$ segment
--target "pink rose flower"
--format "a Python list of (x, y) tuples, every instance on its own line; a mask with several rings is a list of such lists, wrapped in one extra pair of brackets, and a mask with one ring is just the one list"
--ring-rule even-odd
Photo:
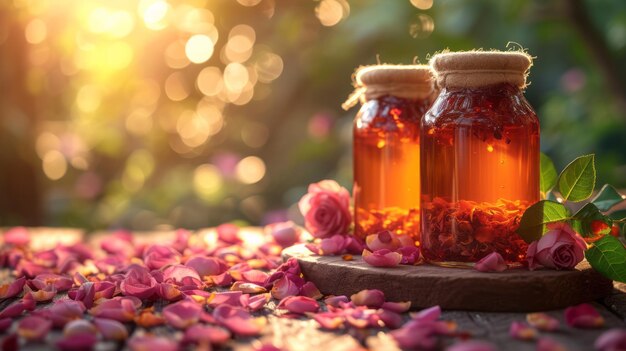
[(531, 243), (528, 248), (527, 253), (527, 260), (529, 264), (529, 268), (533, 270), (541, 266), (554, 269), (573, 269), (584, 257), (584, 252), (586, 249), (586, 242), (566, 223), (560, 223), (553, 223), (548, 225), (549, 231), (540, 239)]
[(352, 222), (352, 215), (350, 211), (350, 196), (348, 191), (333, 180), (323, 180), (323, 181), (309, 185), (308, 193), (301, 198), (298, 205), (301, 212), (305, 218), (305, 227), (315, 238), (325, 238), (337, 234), (346, 234)]

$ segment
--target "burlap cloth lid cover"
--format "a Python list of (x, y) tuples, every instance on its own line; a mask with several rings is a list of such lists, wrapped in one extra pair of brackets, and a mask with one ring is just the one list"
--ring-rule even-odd
[(388, 95), (409, 99), (426, 99), (434, 92), (434, 83), (432, 69), (427, 65), (397, 65), (383, 64), (381, 65), (363, 66), (358, 68), (353, 76), (353, 83), (355, 90), (341, 106), (347, 110), (356, 104), (359, 99), (362, 102)]
[(526, 87), (526, 78), (532, 63), (532, 57), (524, 52), (482, 51), (470, 51), (466, 52), (451, 52), (436, 54), (431, 58), (430, 63), (435, 73), (438, 87), (455, 87), (468, 88), (492, 85), (502, 83), (510, 83), (522, 89)]

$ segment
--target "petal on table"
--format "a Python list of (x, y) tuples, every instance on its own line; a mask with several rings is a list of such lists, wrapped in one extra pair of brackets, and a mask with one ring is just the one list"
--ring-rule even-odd
[[(543, 337), (538, 340), (536, 350), (539, 351), (567, 351), (567, 349), (561, 344), (554, 340), (550, 338)], [(607, 350), (599, 350), (602, 351), (609, 351)]]
[(257, 311), (263, 308), (269, 300), (270, 296), (269, 294), (260, 294), (253, 296), (247, 295), (240, 296), (240, 304), (245, 308), (250, 311)]
[(240, 306), (240, 298), (242, 295), (242, 291), (227, 291), (221, 292), (211, 294), (211, 297), (207, 301), (208, 306), (214, 308), (220, 305), (224, 304), (234, 306)]
[(614, 328), (607, 331), (600, 335), (596, 340), (594, 344), (595, 349), (599, 351), (609, 351), (626, 350), (626, 330)]
[(321, 293), (317, 287), (313, 282), (309, 281), (304, 284), (300, 289), (299, 294), (305, 296), (318, 300), (322, 298), (323, 298), (323, 294)]
[(406, 312), (410, 309), (411, 305), (411, 301), (406, 301), (404, 302), (384, 302), (381, 307), (383, 309), (391, 311), (398, 313), (402, 313)]
[(295, 296), (300, 292), (300, 288), (286, 275), (282, 277), (275, 281), (271, 291), (272, 296), (276, 299), (280, 300), (288, 296)]
[(471, 340), (469, 341), (465, 341), (454, 344), (447, 349), (447, 351), (495, 351), (498, 349), (493, 344), (483, 341)]
[(252, 283), (259, 285), (265, 285), (266, 281), (268, 280), (269, 276), (268, 274), (262, 271), (252, 269), (254, 270), (251, 270), (245, 271), (241, 273), (242, 279), (242, 280), (247, 282)]
[(2, 318), (4, 319), (0, 319), (0, 333), (3, 333), (11, 327), (13, 320), (12, 318)]
[(3, 236), (4, 242), (8, 244), (19, 246), (25, 246), (29, 244), (30, 240), (30, 234), (28, 230), (24, 227), (13, 227), (5, 232)]
[(162, 312), (165, 319), (170, 326), (180, 329), (184, 329), (198, 322), (202, 309), (202, 307), (198, 304), (189, 300), (184, 300), (165, 307)]
[(326, 305), (329, 305), (335, 307), (340, 307), (340, 304), (346, 303), (350, 301), (350, 300), (347, 296), (343, 295), (338, 295), (340, 296), (331, 296), (327, 297), (324, 301)]
[(509, 335), (513, 338), (521, 340), (534, 340), (537, 336), (537, 332), (534, 328), (523, 322), (513, 321), (510, 326), (509, 331)]
[(309, 312), (317, 312), (320, 307), (318, 302), (314, 299), (304, 296), (290, 296), (281, 300), (277, 307), (277, 308), (281, 309), (285, 309), (289, 311), (289, 312), (303, 314)]
[(57, 274), (46, 273), (37, 275), (34, 279), (29, 282), (34, 287), (40, 290), (45, 289), (47, 285), (52, 285), (60, 292), (69, 290), (73, 284), (73, 280), (68, 276), (59, 275)]
[(92, 321), (104, 339), (120, 341), (128, 338), (128, 331), (126, 327), (121, 323), (115, 320), (107, 319), (96, 318)]
[(97, 337), (95, 333), (85, 333), (81, 334), (77, 334), (69, 336), (65, 336), (61, 339), (56, 342), (55, 346), (61, 350), (67, 351), (90, 350), (94, 347), (97, 341)]
[(394, 267), (400, 264), (402, 260), (402, 254), (385, 249), (377, 250), (372, 252), (364, 248), (362, 255), (363, 260), (367, 263), (372, 266), (379, 267)]
[(27, 316), (19, 321), (17, 329), (17, 332), (20, 337), (30, 340), (42, 340), (46, 337), (52, 326), (52, 321), (36, 316)]
[(226, 264), (221, 260), (217, 258), (198, 255), (190, 258), (185, 264), (186, 266), (191, 268), (195, 270), (198, 274), (201, 277), (219, 275), (226, 271)]
[(566, 308), (564, 313), (566, 322), (570, 326), (580, 328), (596, 328), (604, 326), (604, 319), (592, 305), (588, 304), (581, 304), (579, 305)]
[(179, 300), (183, 297), (183, 295), (177, 286), (172, 284), (166, 283), (159, 283), (157, 290), (157, 295), (163, 299), (171, 302)]
[(440, 306), (436, 305), (429, 308), (424, 309), (418, 312), (411, 315), (411, 317), (415, 320), (433, 321), (438, 320), (441, 316), (441, 310)]
[(526, 319), (527, 323), (531, 326), (539, 330), (544, 331), (556, 331), (559, 327), (559, 321), (555, 318), (546, 313), (540, 312), (535, 313), (531, 313), (527, 314)]
[(370, 308), (379, 308), (383, 305), (385, 301), (385, 297), (383, 292), (377, 289), (368, 290), (366, 289), (352, 295), (350, 299), (357, 306), (366, 306)]
[(0, 288), (0, 299), (4, 299), (14, 297), (22, 292), (26, 281), (26, 277), (21, 277), (8, 284), (3, 284)]
[(482, 272), (500, 272), (505, 271), (508, 267), (504, 259), (500, 254), (496, 252), (492, 252), (478, 261), (474, 266), (475, 269)]
[(138, 316), (134, 317), (134, 322), (138, 325), (145, 328), (149, 328), (165, 324), (165, 318), (159, 315), (154, 314), (153, 309), (146, 309), (141, 312)]
[(319, 323), (322, 328), (332, 330), (339, 329), (344, 327), (344, 318), (341, 313), (329, 312), (324, 312), (320, 313), (317, 313), (310, 316)]
[(145, 351), (149, 350), (156, 351), (178, 351), (179, 348), (177, 342), (170, 338), (151, 335), (137, 335), (129, 339), (127, 344), (131, 351)]
[(171, 283), (178, 285), (187, 285), (191, 284), (196, 286), (199, 289), (202, 285), (202, 280), (197, 272), (192, 268), (182, 265), (171, 265), (164, 269), (163, 273), (164, 275), (164, 282)]
[(221, 327), (207, 325), (197, 324), (186, 329), (184, 336), (184, 340), (188, 342), (197, 343), (208, 342), (212, 344), (223, 344), (227, 342), (230, 338), (230, 333), (228, 330)]
[(254, 336), (260, 334), (266, 323), (266, 319), (262, 317), (258, 318), (253, 317), (251, 314), (241, 308), (235, 307), (228, 305), (218, 305), (213, 312), (213, 315), (218, 323), (230, 330), (233, 333), (244, 336)]
[(265, 288), (259, 285), (252, 283), (241, 281), (237, 281), (231, 286), (230, 290), (233, 291), (240, 291), (245, 294), (254, 294), (263, 293), (267, 291)]

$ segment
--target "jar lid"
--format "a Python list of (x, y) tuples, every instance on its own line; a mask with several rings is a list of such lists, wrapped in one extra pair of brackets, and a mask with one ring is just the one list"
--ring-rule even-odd
[(354, 91), (342, 106), (346, 110), (355, 105), (358, 100), (365, 101), (378, 98), (386, 95), (390, 95), (408, 99), (425, 99), (430, 97), (434, 91), (434, 83), (432, 69), (427, 65), (396, 65), (385, 64), (381, 65), (362, 66), (357, 69), (353, 76), (353, 81)]
[(482, 51), (470, 51), (466, 52), (451, 52), (436, 54), (431, 58), (430, 63), (434, 70), (438, 87), (476, 87), (492, 85), (502, 83), (510, 83), (522, 89), (526, 87), (526, 78), (532, 63), (532, 57), (524, 52)]

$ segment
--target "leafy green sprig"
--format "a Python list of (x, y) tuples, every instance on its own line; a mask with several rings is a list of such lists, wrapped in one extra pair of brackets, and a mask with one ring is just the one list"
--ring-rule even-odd
[(540, 239), (548, 230), (547, 225), (556, 222), (565, 222), (571, 225), (588, 243), (588, 248), (585, 254), (586, 259), (594, 269), (611, 279), (622, 282), (626, 282), (626, 249), (618, 237), (626, 233), (626, 210), (611, 210), (626, 200), (615, 188), (607, 184), (586, 204), (573, 214), (566, 205), (569, 202), (579, 202), (589, 199), (593, 193), (596, 182), (595, 155), (584, 155), (573, 160), (558, 176), (553, 163), (548, 156), (541, 154), (541, 166), (540, 189), (543, 200), (539, 201), (528, 208), (523, 215), (518, 232), (523, 239), (529, 243)]

